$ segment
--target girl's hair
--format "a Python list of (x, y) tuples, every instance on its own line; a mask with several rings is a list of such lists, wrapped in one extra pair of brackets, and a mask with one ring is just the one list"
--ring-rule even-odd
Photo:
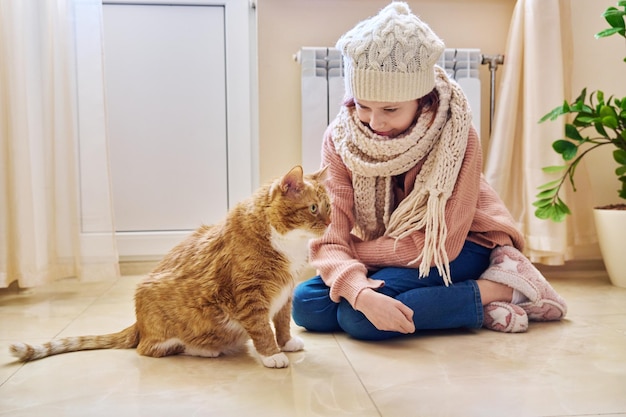
[[(431, 124), (437, 111), (439, 102), (439, 97), (435, 88), (431, 92), (422, 97), (418, 99), (418, 110), (416, 114), (416, 119), (421, 114), (427, 112), (432, 112)], [(347, 107), (355, 107), (355, 101), (353, 97), (349, 97), (343, 101), (343, 105)]]

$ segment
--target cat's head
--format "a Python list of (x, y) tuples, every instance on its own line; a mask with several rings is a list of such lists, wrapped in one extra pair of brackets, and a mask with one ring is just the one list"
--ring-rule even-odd
[(309, 232), (316, 237), (321, 237), (330, 223), (331, 203), (329, 196), (323, 183), (327, 177), (327, 167), (313, 173), (305, 175), (301, 166), (295, 166), (288, 173), (274, 181), (270, 189), (270, 220), (273, 226), (278, 232), (283, 234), (293, 230), (298, 229)]

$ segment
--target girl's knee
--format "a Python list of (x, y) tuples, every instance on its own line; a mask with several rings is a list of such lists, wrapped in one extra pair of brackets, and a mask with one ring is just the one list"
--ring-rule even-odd
[(329, 290), (318, 277), (316, 277), (298, 284), (295, 288), (292, 295), (293, 305), (305, 309), (320, 302), (324, 302), (326, 298), (331, 301), (329, 297)]
[(315, 278), (300, 284), (294, 290), (292, 301), (292, 318), (296, 324), (311, 331), (330, 332), (340, 330), (337, 321), (337, 304), (330, 299), (328, 286), (319, 283)]
[(342, 301), (338, 307), (337, 317), (338, 323), (342, 330), (355, 339), (372, 341), (389, 339), (393, 337), (397, 334), (393, 332), (387, 332), (379, 330), (366, 318), (364, 314), (356, 310), (346, 301)]

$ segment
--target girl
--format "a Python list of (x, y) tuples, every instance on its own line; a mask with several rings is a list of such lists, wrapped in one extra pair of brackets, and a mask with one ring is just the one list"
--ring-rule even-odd
[(435, 65), (445, 45), (403, 2), (393, 2), (373, 17), (359, 23), (339, 39), (337, 47), (343, 54), (347, 101), (324, 135), (322, 165), (328, 165), (330, 177), (325, 184), (333, 200), (332, 223), (323, 237), (312, 242), (310, 260), (320, 275), (302, 283), (294, 290), (293, 317), (296, 323), (312, 331), (345, 331), (357, 339), (379, 340), (426, 329), (485, 328), (505, 332), (525, 332), (530, 320), (560, 320), (566, 313), (567, 305), (523, 254), (523, 237), (500, 198), (481, 176), (482, 158), (478, 135), (471, 125), (471, 115), (467, 100), (459, 86)]

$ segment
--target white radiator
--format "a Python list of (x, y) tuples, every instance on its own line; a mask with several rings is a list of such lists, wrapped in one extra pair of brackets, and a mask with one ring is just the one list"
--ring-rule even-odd
[[(302, 125), (302, 164), (306, 173), (319, 169), (321, 157), (321, 146), (324, 130), (338, 112), (344, 98), (344, 89), (343, 68), (339, 51), (331, 47), (303, 47), (296, 55), (295, 59), (301, 64), (301, 103)], [(479, 67), (482, 57), (479, 49), (455, 49), (447, 48), (444, 52), (437, 64), (445, 69), (450, 77), (455, 79), (463, 89), (468, 98), (473, 115), (473, 122), (476, 129), (480, 133), (481, 95), (481, 89), (479, 75)]]

